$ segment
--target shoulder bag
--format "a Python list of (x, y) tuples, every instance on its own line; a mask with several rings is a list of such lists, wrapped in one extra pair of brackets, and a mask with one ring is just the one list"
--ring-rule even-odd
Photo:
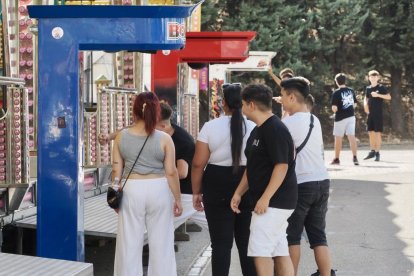
[(314, 119), (312, 114), (311, 113), (310, 121), (309, 130), (305, 139), (300, 146), (296, 148), (296, 157), (298, 154), (304, 147), (308, 141), (311, 134), (312, 130), (314, 126)]
[[(107, 202), (109, 206), (113, 209), (118, 209), (120, 206), (122, 200), (123, 192), (123, 188), (124, 188), (129, 177), (136, 164), (147, 141), (149, 136), (147, 136), (143, 145), (139, 152), (133, 165), (122, 187), (118, 188), (117, 190), (112, 187), (113, 186), (108, 187), (107, 196)], [(118, 184), (119, 185), (121, 181), (121, 179)], [(121, 178), (122, 180), (122, 176), (121, 174)]]

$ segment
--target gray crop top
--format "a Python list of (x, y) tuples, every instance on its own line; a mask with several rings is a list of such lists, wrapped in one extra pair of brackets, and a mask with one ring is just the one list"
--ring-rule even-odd
[[(132, 173), (142, 174), (143, 175), (150, 174), (165, 175), (164, 162), (165, 154), (160, 145), (160, 141), (162, 133), (156, 129), (153, 134), (149, 138), (138, 160), (133, 169)], [(124, 160), (124, 166), (123, 177), (127, 177), (146, 138), (146, 136), (138, 136), (130, 133), (127, 128), (121, 131), (121, 138), (119, 147), (120, 153)]]

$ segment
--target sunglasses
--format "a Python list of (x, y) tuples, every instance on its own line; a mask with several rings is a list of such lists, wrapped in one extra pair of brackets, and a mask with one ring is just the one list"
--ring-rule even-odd
[(231, 86), (240, 86), (243, 84), (239, 83), (226, 83), (222, 85), (222, 89), (225, 89)]

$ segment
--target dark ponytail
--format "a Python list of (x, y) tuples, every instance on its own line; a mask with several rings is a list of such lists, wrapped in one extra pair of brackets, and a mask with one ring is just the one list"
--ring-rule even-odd
[(242, 105), (241, 94), (241, 86), (237, 85), (231, 85), (223, 89), (224, 99), (227, 105), (232, 113), (230, 124), (231, 149), (232, 159), (233, 173), (237, 173), (240, 167), (242, 153), (243, 139), (246, 132), (246, 125), (243, 117), (241, 109)]

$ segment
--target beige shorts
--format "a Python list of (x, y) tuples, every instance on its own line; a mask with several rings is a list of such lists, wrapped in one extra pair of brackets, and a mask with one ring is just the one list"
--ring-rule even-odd
[(269, 207), (265, 213), (260, 215), (253, 212), (250, 227), (250, 235), (248, 247), (248, 256), (255, 257), (266, 257), (289, 256), (288, 245), (286, 235), (286, 231), (288, 224), (287, 219), (290, 217), (294, 210), (290, 210), (274, 208)]
[(355, 116), (351, 116), (353, 117), (349, 117), (337, 122), (334, 122), (333, 135), (338, 137), (342, 137), (345, 135), (355, 135), (355, 132), (356, 120)]

